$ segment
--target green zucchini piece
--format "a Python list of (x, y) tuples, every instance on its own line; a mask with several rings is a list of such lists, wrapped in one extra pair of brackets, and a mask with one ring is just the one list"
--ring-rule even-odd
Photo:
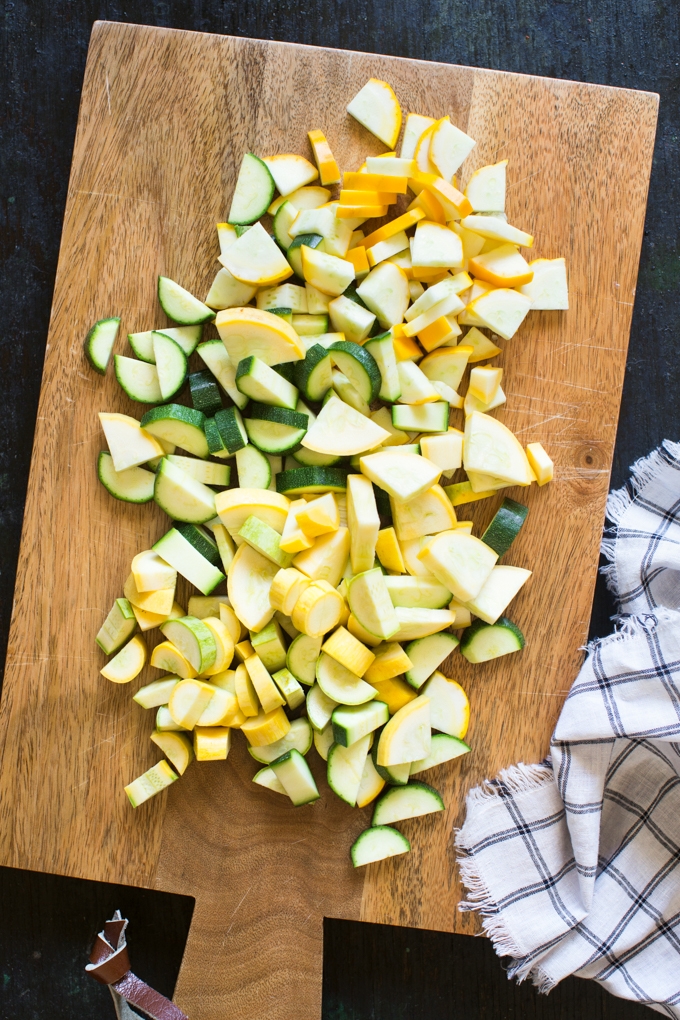
[(429, 755), (425, 758), (411, 763), (410, 774), (414, 775), (433, 767), (456, 758), (470, 752), (471, 749), (463, 740), (445, 733), (433, 733), (431, 739), (431, 749)]
[(117, 381), (130, 399), (138, 402), (150, 404), (159, 404), (163, 402), (156, 366), (120, 355), (114, 355), (114, 369)]
[(209, 452), (210, 456), (225, 459), (231, 456), (230, 452), (225, 447), (220, 434), (218, 427), (213, 418), (207, 418), (204, 424), (204, 429)]
[(207, 416), (211, 416), (224, 407), (215, 376), (209, 370), (200, 370), (189, 375), (189, 385), (192, 403), (195, 409), (201, 411)]
[(158, 299), (163, 310), (170, 319), (179, 325), (198, 325), (214, 319), (214, 311), (174, 281), (164, 276), (158, 276)]
[(279, 207), (274, 217), (272, 225), (273, 233), (276, 240), (285, 253), (293, 241), (288, 232), (299, 212), (290, 201), (284, 201)]
[[(407, 644), (404, 649), (412, 664), (411, 668), (404, 674), (406, 680), (414, 689), (419, 689), (449, 655), (455, 650), (459, 643), (458, 639), (452, 633), (440, 632), (422, 638), (416, 639)], [(413, 578), (421, 582), (425, 578)]]
[(308, 349), (304, 360), (294, 363), (295, 383), (309, 401), (321, 401), (332, 385), (332, 367), (331, 356), (328, 350), (321, 345), (315, 344)]
[(230, 480), (230, 466), (199, 459), (170, 454), (166, 458), (192, 477), (206, 485), (221, 487), (228, 487)]
[(279, 758), (289, 750), (296, 749), (300, 754), (305, 755), (309, 752), (313, 739), (313, 731), (308, 719), (300, 718), (292, 721), (290, 729), (286, 735), (273, 743), (268, 745), (257, 747), (249, 746), (248, 751), (255, 760), (263, 764), (269, 764)]
[(306, 701), (307, 716), (314, 729), (319, 732), (323, 731), (330, 722), (333, 711), (338, 704), (325, 694), (316, 682), (309, 690), (307, 694)]
[(218, 430), (224, 447), (230, 455), (248, 444), (248, 436), (239, 409), (235, 407), (230, 407), (217, 412), (212, 419)]
[(433, 787), (418, 781), (414, 781), (405, 786), (395, 786), (385, 792), (376, 803), (372, 819), (372, 827), (384, 825), (444, 810), (444, 803), (440, 794)]
[(95, 638), (96, 642), (105, 654), (110, 655), (119, 650), (133, 634), (137, 627), (137, 622), (131, 605), (127, 599), (118, 597)]
[(326, 314), (301, 314), (292, 314), (292, 324), (293, 328), (299, 336), (315, 336), (325, 334), (328, 330), (329, 316)]
[(362, 866), (404, 853), (410, 852), (411, 846), (407, 838), (397, 830), (387, 826), (372, 826), (362, 832), (352, 846), (350, 852), (352, 863), (355, 868)]
[(216, 517), (215, 496), (213, 490), (189, 475), (165, 457), (161, 460), (155, 476), (154, 495), (155, 502), (174, 520), (201, 524)]
[(297, 388), (279, 373), (256, 356), (251, 356), (241, 360), (238, 364), (235, 379), (238, 389), (252, 400), (257, 401), (270, 405), (294, 410), (297, 404), (298, 394)]
[(495, 624), (488, 624), (480, 620), (475, 620), (471, 626), (464, 631), (460, 646), (461, 653), (470, 663), (480, 663), (521, 650), (525, 643), (524, 637), (520, 629), (506, 617), (500, 617)]
[(510, 498), (505, 497), (501, 505), (481, 538), (483, 542), (491, 547), (500, 557), (506, 553), (521, 529), (529, 513), (528, 507)]
[(296, 448), (306, 433), (309, 419), (308, 415), (285, 408), (271, 406), (261, 403), (252, 403), (249, 416), (244, 423), (249, 439), (257, 448), (266, 453), (280, 455)]
[(117, 473), (113, 466), (113, 460), (109, 451), (101, 451), (98, 457), (97, 470), (99, 480), (113, 497), (125, 502), (141, 504), (150, 502), (153, 498), (155, 477), (154, 473), (141, 467), (133, 467)]
[(285, 379), (292, 384), (295, 384), (295, 369), (297, 362), (289, 362), (285, 363), (281, 363), (270, 367)]
[(377, 733), (371, 752), (374, 766), (379, 775), (390, 785), (403, 786), (407, 784), (410, 774), (410, 763), (401, 764), (389, 766), (382, 766), (378, 764), (377, 755), (379, 744), (379, 736)]
[(265, 309), (269, 312), (282, 318), (291, 325), (293, 320), (293, 313), (291, 308), (281, 306), (283, 307), (276, 307)]
[(235, 384), (235, 374), (236, 366), (232, 364), (231, 360), (221, 340), (217, 339), (198, 345), (197, 352), (219, 383), (241, 411), (246, 405), (249, 399), (239, 391)]
[(225, 575), (210, 560), (206, 558), (185, 535), (200, 531), (195, 525), (181, 524), (167, 532), (152, 548), (185, 578), (205, 595), (209, 595), (225, 579)]
[(188, 359), (182, 348), (171, 338), (160, 332), (154, 332), (153, 337), (154, 358), (161, 394), (164, 401), (171, 400), (182, 388), (186, 380), (188, 368)]
[(303, 756), (297, 749), (293, 748), (271, 763), (271, 768), (283, 786), (292, 803), (296, 806), (302, 806), (313, 802), (319, 799), (320, 795), (308, 764)]
[(236, 451), (236, 464), (238, 476), (238, 483), (240, 488), (253, 488), (268, 489), (272, 480), (272, 471), (269, 461), (266, 456), (262, 453), (252, 444), (247, 445)]
[(364, 349), (373, 356), (381, 375), (381, 383), (378, 395), (380, 399), (386, 402), (393, 403), (397, 401), (401, 395), (401, 383), (399, 378), (393, 340), (391, 332), (386, 332), (366, 342)]
[(350, 706), (340, 704), (334, 710), (331, 718), (334, 741), (345, 747), (349, 747), (362, 737), (378, 729), (389, 721), (389, 710), (386, 703), (378, 701), (371, 701), (367, 703)]
[(299, 234), (291, 243), (286, 252), (286, 256), (297, 277), (304, 280), (302, 265), (301, 249), (303, 245), (312, 248), (316, 248), (322, 243), (323, 239), (322, 235), (314, 233), (315, 234)]
[(334, 743), (329, 750), (327, 762), (327, 777), (328, 785), (335, 794), (351, 806), (355, 806), (364, 766), (370, 743), (370, 735), (366, 735), (358, 740), (349, 747)]
[(288, 649), (286, 660), (286, 665), (288, 669), (298, 681), (310, 687), (314, 686), (316, 679), (316, 662), (320, 654), (322, 639), (309, 637), (303, 633), (294, 638)]
[(366, 403), (370, 404), (378, 395), (382, 381), (381, 373), (377, 364), (371, 353), (360, 345), (349, 341), (340, 341), (331, 345), (329, 352), (333, 362), (347, 378)]
[(214, 566), (218, 566), (220, 562), (219, 551), (217, 545), (212, 535), (204, 528), (191, 523), (181, 522), (175, 522), (174, 527), (190, 545)]
[(163, 406), (154, 408), (144, 414), (140, 423), (142, 427), (158, 438), (171, 443), (201, 458), (206, 458), (209, 452), (204, 430), (205, 416), (202, 412), (185, 406), (171, 403)]
[(394, 427), (402, 431), (417, 432), (444, 432), (448, 431), (449, 409), (449, 402), (438, 401), (425, 404), (417, 405), (394, 404), (392, 408), (392, 422)]
[(347, 468), (308, 466), (287, 470), (279, 473), (276, 477), (277, 492), (290, 496), (304, 493), (325, 492), (344, 492), (347, 487)]
[(92, 326), (87, 335), (84, 344), (85, 353), (92, 367), (103, 376), (107, 369), (120, 324), (120, 317), (110, 317), (98, 321)]
[(239, 237), (244, 231), (239, 231), (238, 227), (252, 224), (265, 214), (273, 198), (275, 190), (274, 180), (266, 164), (252, 153), (246, 153), (243, 157), (232, 199), (227, 222), (236, 226)]

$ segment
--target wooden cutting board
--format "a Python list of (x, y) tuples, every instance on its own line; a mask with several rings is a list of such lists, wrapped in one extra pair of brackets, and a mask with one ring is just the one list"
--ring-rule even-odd
[[(452, 827), (462, 822), (466, 789), (515, 761), (543, 758), (560, 706), (578, 670), (587, 633), (624, 371), (655, 130), (657, 96), (633, 91), (388, 57), (110, 23), (95, 24), (86, 71), (43, 376), (1, 710), (0, 864), (177, 892), (196, 897), (196, 909), (175, 997), (194, 1020), (316, 1018), (320, 1013), (323, 915), (466, 932), (477, 931), (469, 915), (458, 915)], [(307, 151), (306, 130), (320, 126), (345, 169), (384, 148), (342, 111), (371, 75), (391, 82), (404, 110), (450, 118), (479, 143), (461, 177), (487, 162), (509, 158), (508, 219), (536, 235), (536, 256), (567, 256), (571, 311), (532, 313), (500, 358), (508, 404), (497, 413), (524, 442), (542, 441), (556, 461), (556, 482), (542, 489), (516, 490), (532, 509), (527, 523), (507, 560), (535, 571), (511, 609), (528, 640), (523, 653), (473, 668), (458, 655), (448, 665), (472, 699), (471, 754), (429, 774), (448, 805), (444, 814), (402, 825), (414, 845), (412, 854), (354, 873), (347, 849), (372, 812), (349, 809), (322, 785), (322, 799), (311, 808), (296, 810), (283, 799), (253, 786), (254, 763), (238, 739), (227, 762), (196, 765), (169, 792), (133, 812), (122, 787), (159, 758), (148, 738), (153, 718), (131, 702), (132, 688), (104, 681), (94, 635), (128, 573), (131, 557), (162, 535), (168, 521), (154, 504), (136, 507), (114, 501), (96, 481), (95, 459), (103, 444), (97, 410), (141, 414), (109, 376), (93, 374), (82, 354), (82, 338), (95, 319), (122, 315), (117, 351), (128, 353), (124, 334), (165, 324), (154, 295), (159, 271), (203, 296), (217, 268), (216, 222), (225, 218), (242, 152)], [(492, 498), (459, 515), (487, 523), (500, 501)], [(310, 755), (318, 779), (324, 771), (319, 757)]]

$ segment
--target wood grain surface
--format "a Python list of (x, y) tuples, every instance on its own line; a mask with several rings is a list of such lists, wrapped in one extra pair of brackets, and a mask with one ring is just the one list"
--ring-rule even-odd
[[(658, 103), (652, 94), (402, 59), (98, 22), (93, 32), (82, 99), (42, 386), (0, 716), (0, 864), (187, 893), (198, 900), (176, 995), (193, 1019), (317, 1017), (320, 1005), (323, 915), (472, 932), (469, 920), (459, 914), (451, 828), (461, 821), (465, 790), (506, 764), (543, 757), (560, 705), (578, 669), (587, 630), (626, 354)], [(155, 299), (155, 277), (162, 271), (201, 295), (218, 267), (214, 224), (225, 216), (242, 152), (306, 151), (306, 130), (321, 126), (345, 168), (384, 148), (341, 111), (369, 76), (390, 80), (405, 110), (450, 117), (479, 142), (461, 176), (490, 159), (509, 158), (508, 216), (536, 236), (535, 256), (568, 258), (572, 309), (567, 313), (532, 313), (500, 357), (508, 403), (497, 415), (525, 441), (542, 441), (556, 460), (557, 482), (526, 494), (532, 513), (508, 560), (535, 573), (513, 605), (513, 616), (528, 636), (525, 652), (492, 665), (469, 667), (458, 656), (448, 670), (470, 692), (472, 755), (430, 774), (449, 806), (444, 815), (403, 825), (415, 848), (411, 855), (354, 874), (347, 849), (371, 813), (349, 810), (325, 788), (315, 807), (298, 811), (252, 786), (253, 762), (238, 742), (226, 763), (195, 766), (168, 792), (133, 813), (121, 788), (158, 758), (148, 740), (152, 720), (130, 700), (131, 690), (104, 682), (93, 635), (121, 588), (133, 554), (151, 544), (167, 526), (160, 509), (115, 503), (95, 480), (94, 460), (103, 443), (95, 412), (102, 409), (137, 414), (111, 376), (95, 377), (82, 356), (82, 338), (94, 319), (117, 313), (124, 318), (116, 350), (125, 352), (124, 334), (164, 324)], [(489, 520), (498, 502), (490, 499), (468, 515), (480, 525)]]

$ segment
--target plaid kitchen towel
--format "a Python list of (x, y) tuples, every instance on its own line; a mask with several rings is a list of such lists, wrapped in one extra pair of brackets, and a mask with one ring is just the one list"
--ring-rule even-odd
[(568, 696), (552, 737), (550, 758), (537, 765), (517, 764), (468, 794), (466, 822), (456, 836), (462, 880), (469, 894), (461, 909), (480, 911), (483, 925), (499, 954), (512, 957), (508, 976), (529, 977), (544, 992), (570, 974), (599, 981), (613, 994), (642, 1002), (669, 1017), (680, 1018), (680, 444), (666, 442), (650, 456), (634, 465), (629, 485), (609, 496), (606, 515), (613, 524), (603, 543), (607, 579), (621, 606), (617, 632), (589, 646), (588, 656)]

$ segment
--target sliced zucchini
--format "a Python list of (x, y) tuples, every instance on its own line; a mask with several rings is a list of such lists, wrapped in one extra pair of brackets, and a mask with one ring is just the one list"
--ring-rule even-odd
[(319, 335), (325, 335), (328, 330), (329, 318), (327, 314), (293, 314), (292, 319), (292, 326), (300, 337), (313, 337)]
[(162, 403), (163, 399), (159, 383), (158, 373), (155, 365), (118, 355), (114, 355), (114, 369), (117, 381), (129, 398), (140, 403), (155, 404)]
[(231, 361), (229, 354), (221, 340), (212, 340), (198, 346), (197, 352), (225, 391), (227, 392), (238, 408), (244, 409), (249, 399), (237, 389), (235, 382), (235, 375), (236, 367)]
[(280, 548), (281, 535), (267, 523), (253, 514), (245, 520), (238, 533), (238, 537), (249, 544), (255, 550), (281, 568), (286, 569), (292, 564), (292, 554), (286, 552)]
[(216, 516), (214, 491), (185, 472), (166, 458), (160, 461), (155, 477), (154, 498), (157, 504), (174, 520), (200, 524), (212, 519)]
[(84, 344), (85, 353), (92, 367), (103, 376), (106, 372), (120, 324), (120, 317), (111, 317), (97, 321), (92, 327), (87, 334)]
[(291, 384), (295, 384), (295, 365), (298, 363), (291, 362), (275, 365), (270, 367)]
[(238, 389), (251, 399), (265, 404), (294, 410), (297, 404), (298, 394), (297, 388), (280, 373), (255, 356), (251, 356), (241, 360), (237, 366), (235, 379)]
[(318, 234), (301, 234), (294, 238), (287, 250), (286, 254), (287, 258), (297, 277), (304, 280), (304, 275), (302, 265), (302, 247), (316, 248), (322, 243), (323, 239), (322, 235)]
[(227, 268), (223, 267), (216, 274), (205, 301), (206, 305), (217, 311), (232, 307), (238, 307), (246, 305), (251, 301), (256, 292), (256, 286), (237, 280)]
[(229, 455), (234, 454), (248, 444), (248, 437), (242, 417), (237, 407), (229, 407), (218, 412), (212, 420), (216, 427), (223, 445)]
[(525, 642), (521, 630), (511, 621), (505, 617), (500, 617), (495, 624), (489, 624), (477, 619), (465, 632), (461, 642), (461, 653), (471, 663), (485, 662), (507, 654), (522, 650)]
[(159, 439), (176, 445), (198, 457), (206, 458), (209, 452), (204, 430), (205, 417), (202, 412), (177, 404), (170, 404), (155, 408), (145, 413), (140, 424), (145, 430)]
[(348, 582), (347, 597), (351, 611), (363, 628), (373, 636), (387, 640), (399, 630), (399, 621), (388, 591), (382, 571), (378, 567), (357, 575)]
[(310, 769), (304, 757), (297, 749), (293, 748), (274, 761), (270, 766), (281, 783), (290, 799), (295, 806), (302, 806), (313, 802), (319, 799), (320, 795)]
[(440, 794), (433, 787), (418, 781), (414, 781), (403, 787), (393, 787), (384, 793), (377, 802), (372, 819), (372, 826), (387, 825), (399, 821), (422, 816), (427, 814), (444, 810), (444, 804)]
[(311, 747), (313, 739), (313, 731), (308, 719), (300, 718), (291, 722), (291, 728), (285, 736), (272, 744), (261, 746), (249, 746), (248, 749), (250, 754), (255, 760), (264, 764), (269, 764), (279, 758), (288, 751), (294, 748), (302, 755), (306, 755)]
[(507, 551), (521, 529), (529, 513), (528, 507), (511, 499), (506, 497), (481, 538), (488, 545), (501, 557)]
[(211, 371), (202, 370), (189, 374), (189, 384), (192, 403), (194, 408), (200, 411), (208, 417), (212, 417), (216, 412), (222, 409), (223, 405), (217, 382)]
[(448, 606), (452, 598), (452, 593), (443, 585), (435, 579), (404, 575), (402, 576), (386, 576), (385, 580), (392, 602), (395, 607), (440, 609)]
[(268, 489), (272, 479), (272, 473), (269, 461), (254, 445), (250, 444), (236, 451), (236, 463), (239, 486), (243, 488), (255, 488)]
[[(419, 689), (425, 682), (439, 667), (450, 654), (455, 650), (459, 643), (458, 639), (451, 633), (437, 633), (410, 642), (405, 649), (407, 655), (411, 661), (412, 665), (404, 674), (406, 680), (414, 689)], [(420, 578), (412, 580), (425, 580)]]
[(163, 705), (167, 705), (170, 694), (176, 685), (180, 680), (179, 676), (171, 675), (154, 681), (140, 688), (132, 699), (144, 709), (158, 708)]
[(362, 832), (352, 846), (350, 852), (351, 859), (354, 867), (359, 867), (405, 853), (410, 852), (411, 846), (407, 838), (397, 830), (387, 826), (373, 826)]
[(270, 311), (277, 310), (281, 311), (285, 309), (291, 313), (306, 313), (308, 309), (306, 291), (303, 285), (292, 283), (286, 283), (276, 286), (259, 288), (257, 295), (257, 308)]
[(244, 423), (249, 440), (259, 449), (266, 453), (277, 454), (287, 453), (297, 447), (307, 431), (308, 416), (286, 408), (270, 406), (262, 403), (253, 403), (250, 409), (250, 415)]
[(319, 656), (322, 643), (322, 638), (313, 638), (300, 633), (292, 642), (288, 649), (286, 660), (287, 668), (299, 682), (311, 687), (316, 683), (316, 663)]
[(209, 595), (225, 578), (224, 574), (199, 552), (177, 528), (172, 528), (153, 547), (156, 552), (205, 595)]
[(332, 368), (331, 357), (327, 349), (317, 343), (308, 349), (305, 359), (295, 364), (295, 380), (297, 385), (307, 399), (313, 401), (321, 401), (332, 385)]
[(324, 730), (330, 723), (332, 712), (338, 704), (325, 694), (319, 685), (315, 683), (307, 693), (306, 704), (307, 715), (315, 731), (320, 732)]
[(463, 688), (455, 681), (445, 676), (437, 669), (420, 691), (429, 700), (430, 722), (433, 729), (461, 739), (465, 736), (469, 725), (470, 707), (469, 700)]
[(266, 164), (252, 153), (245, 153), (242, 160), (228, 216), (228, 224), (246, 225), (255, 223), (265, 213), (272, 200), (275, 189), (274, 179)]
[(97, 472), (99, 480), (111, 495), (122, 501), (133, 503), (146, 503), (153, 499), (155, 475), (151, 472), (137, 466), (129, 468), (121, 472), (115, 471), (111, 454), (107, 451), (101, 451), (98, 457)]
[(223, 459), (230, 457), (231, 455), (224, 445), (218, 427), (213, 418), (206, 418), (204, 426), (206, 439), (210, 456)]
[(375, 315), (357, 301), (343, 294), (330, 301), (328, 310), (333, 327), (337, 331), (342, 332), (347, 340), (356, 343), (362, 343), (369, 335), (376, 321)]
[(219, 565), (220, 561), (219, 552), (216, 541), (210, 533), (204, 528), (193, 523), (183, 522), (177, 522), (175, 526), (179, 533), (204, 557), (215, 566)]
[(152, 330), (128, 335), (128, 341), (138, 359), (151, 363), (156, 363), (153, 349), (153, 338), (155, 332), (159, 332), (178, 343), (188, 357), (192, 354), (201, 338), (203, 329), (203, 325), (191, 325), (193, 326), (171, 327), (156, 331)]
[(347, 706), (340, 704), (334, 711), (331, 718), (334, 739), (336, 743), (349, 748), (358, 740), (383, 726), (389, 720), (389, 710), (387, 705), (380, 701), (371, 701), (362, 705)]
[(284, 251), (287, 251), (292, 242), (292, 238), (290, 237), (289, 230), (298, 214), (298, 211), (290, 201), (285, 201), (279, 207), (274, 216), (272, 227), (275, 238)]
[(375, 768), (379, 775), (390, 785), (403, 786), (408, 783), (410, 775), (410, 763), (405, 763), (386, 766), (378, 764), (377, 756), (379, 745), (379, 740), (375, 740), (371, 753)]
[(329, 787), (339, 797), (351, 806), (355, 806), (362, 778), (364, 767), (370, 744), (370, 735), (366, 735), (355, 742), (349, 748), (335, 742), (329, 749), (327, 763), (327, 779)]
[(206, 485), (221, 487), (229, 486), (231, 467), (207, 461), (170, 454), (166, 457), (170, 462), (198, 481)]
[(382, 400), (392, 403), (396, 402), (401, 395), (401, 385), (397, 368), (397, 363), (391, 331), (380, 335), (366, 342), (364, 348), (374, 359), (380, 372), (381, 380), (378, 396)]
[(425, 758), (411, 763), (410, 774), (414, 775), (433, 767), (456, 758), (470, 752), (470, 747), (462, 740), (445, 733), (432, 733), (430, 754)]
[(170, 319), (180, 325), (198, 325), (214, 319), (214, 311), (174, 281), (164, 276), (158, 276), (158, 299), (163, 310)]
[[(173, 644), (198, 673), (202, 673), (211, 667), (215, 662), (217, 652), (215, 639), (211, 630), (203, 621), (189, 616), (175, 620), (170, 620), (161, 626), (161, 631), (167, 640)], [(174, 708), (170, 703), (171, 712)]]
[(160, 390), (163, 400), (169, 400), (181, 390), (186, 380), (188, 367), (187, 356), (179, 345), (169, 337), (160, 332), (154, 332), (153, 337), (154, 358)]
[(441, 401), (434, 401), (429, 403), (417, 405), (395, 404), (392, 409), (392, 422), (395, 428), (405, 431), (418, 432), (446, 432), (448, 428), (449, 412), (449, 403)]
[(284, 471), (278, 474), (276, 479), (277, 491), (289, 496), (306, 493), (327, 492), (345, 492), (347, 485), (347, 469), (315, 466), (307, 466)]
[(395, 613), (399, 622), (399, 629), (394, 636), (397, 641), (401, 642), (414, 640), (432, 635), (454, 625), (456, 620), (456, 611), (415, 608), (395, 607)]
[(382, 378), (377, 364), (371, 353), (364, 347), (350, 341), (340, 341), (330, 346), (329, 351), (333, 362), (347, 378), (363, 399), (370, 404), (378, 395), (381, 386)]
[(258, 771), (253, 778), (253, 782), (271, 791), (287, 796), (285, 789), (271, 767), (266, 766)]
[(282, 668), (272, 675), (274, 682), (285, 699), (289, 709), (295, 709), (305, 702), (305, 695), (301, 686), (293, 676), (286, 668)]
[(326, 653), (322, 652), (316, 664), (316, 676), (318, 684), (324, 693), (338, 704), (343, 705), (362, 705), (375, 698), (377, 692), (373, 686), (362, 680)]
[(135, 808), (160, 792), (179, 778), (164, 759), (163, 759), (124, 788), (132, 807)]
[(366, 418), (370, 418), (370, 406), (356, 389), (345, 375), (339, 369), (334, 368), (332, 372), (333, 389), (344, 403), (353, 408)]
[(323, 730), (319, 731), (315, 729), (313, 731), (313, 739), (315, 748), (322, 759), (327, 762), (329, 750), (334, 743), (332, 724), (329, 722)]
[(137, 627), (137, 622), (130, 602), (125, 598), (117, 598), (95, 638), (96, 642), (105, 654), (110, 655), (119, 650), (133, 635)]

